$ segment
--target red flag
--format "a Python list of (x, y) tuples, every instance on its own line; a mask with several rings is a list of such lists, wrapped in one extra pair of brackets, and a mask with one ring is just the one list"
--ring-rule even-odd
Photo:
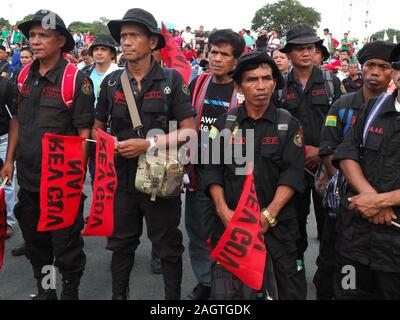
[(47, 231), (56, 230), (69, 227), (74, 223), (79, 210), (85, 174), (84, 165), (84, 160), (82, 144), (85, 138), (73, 136), (62, 136), (51, 134), (45, 134), (42, 139), (42, 170), (40, 194), (40, 201), (41, 213), (38, 225), (38, 231)]
[(4, 188), (0, 188), (0, 271), (2, 270), (4, 253), (5, 249), (5, 244), (7, 229), (7, 215), (5, 197), (5, 192)]
[(165, 48), (162, 48), (162, 60), (164, 61), (164, 65), (169, 68), (172, 68), (178, 71), (182, 76), (186, 84), (189, 82), (192, 69), (190, 64), (185, 57), (180, 51), (179, 53), (178, 47), (174, 39), (165, 26), (162, 22), (162, 33), (165, 39), (166, 43)]
[(114, 196), (117, 186), (117, 179), (114, 161), (114, 149), (115, 141), (113, 137), (105, 133), (105, 132), (97, 128), (98, 136), (96, 150), (96, 170), (95, 174), (93, 198), (89, 220), (86, 228), (83, 233), (84, 236), (110, 236), (113, 234), (114, 226)]
[(231, 221), (217, 245), (211, 254), (211, 257), (236, 276), (245, 284), (249, 287), (257, 290), (261, 289), (263, 283), (264, 271), (266, 259), (266, 250), (264, 240), (264, 236), (260, 224), (260, 210), (255, 187), (253, 174), (251, 172), (246, 178), (244, 185), (243, 191), (234, 215)]

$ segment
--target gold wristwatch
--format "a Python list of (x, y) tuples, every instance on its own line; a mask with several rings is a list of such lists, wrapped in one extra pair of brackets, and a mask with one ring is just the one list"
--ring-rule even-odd
[(272, 216), (267, 209), (263, 209), (261, 212), (268, 221), (269, 224), (271, 228), (275, 227), (278, 223), (278, 221), (273, 217)]

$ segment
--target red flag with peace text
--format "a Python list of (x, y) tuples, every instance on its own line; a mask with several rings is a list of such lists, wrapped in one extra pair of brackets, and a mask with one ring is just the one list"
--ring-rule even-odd
[(117, 186), (117, 178), (114, 160), (114, 149), (115, 141), (112, 136), (97, 128), (98, 135), (96, 147), (96, 167), (94, 183), (93, 199), (88, 223), (83, 233), (83, 236), (110, 236), (113, 234), (114, 226), (114, 196)]
[(5, 198), (5, 192), (4, 188), (0, 188), (0, 271), (2, 270), (4, 254), (5, 250), (5, 245), (7, 229), (7, 214)]
[(192, 68), (190, 64), (185, 57), (179, 50), (177, 45), (174, 39), (165, 26), (162, 22), (162, 34), (165, 38), (166, 46), (162, 50), (162, 59), (166, 67), (175, 69), (181, 74), (186, 84), (189, 82)]
[(245, 285), (256, 290), (260, 290), (262, 288), (266, 258), (266, 251), (263, 234), (260, 223), (260, 208), (257, 197), (253, 174), (251, 172), (246, 178), (242, 194), (232, 219), (214, 250), (212, 252), (210, 256), (241, 280)]
[(81, 137), (73, 136), (63, 136), (51, 134), (45, 134), (42, 139), (42, 170), (40, 194), (40, 204), (41, 212), (38, 227), (38, 231), (49, 231), (61, 229), (69, 227), (74, 224), (79, 209), (85, 174), (85, 167), (82, 143), (85, 139)]

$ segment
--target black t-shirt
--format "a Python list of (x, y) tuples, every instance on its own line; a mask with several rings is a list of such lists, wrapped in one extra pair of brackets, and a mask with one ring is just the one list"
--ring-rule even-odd
[(40, 76), (39, 69), (40, 64), (38, 60), (34, 61), (31, 66), (27, 79), (18, 94), (18, 98), (12, 112), (18, 117), (19, 129), (19, 139), (16, 154), (18, 181), (21, 187), (31, 192), (40, 192), (42, 148), (42, 138), (45, 133), (50, 133), (68, 136), (77, 136), (79, 128), (85, 129), (92, 128), (94, 121), (94, 101), (93, 86), (91, 80), (79, 70), (77, 75), (72, 107), (68, 108), (62, 100), (61, 91), (62, 79), (68, 61), (62, 58), (45, 76)]
[[(204, 32), (196, 32), (195, 34), (195, 38), (206, 38), (206, 33)], [(196, 41), (196, 44), (200, 44), (200, 49), (203, 50), (205, 46), (205, 40), (199, 40), (201, 41)]]
[(354, 80), (350, 77), (347, 78), (342, 81), (347, 93), (350, 93), (358, 91), (363, 85), (363, 80), (361, 75), (360, 74), (356, 80)]
[(7, 60), (4, 60), (0, 62), (0, 74), (4, 72), (8, 73), (11, 65), (10, 64)]
[(12, 82), (0, 76), (0, 135), (8, 134), (9, 124), (11, 119), (9, 114), (6, 108), (6, 104), (10, 111), (11, 110), (16, 92), (15, 86), (12, 83)]
[[(233, 81), (229, 83), (225, 84), (216, 84), (211, 80), (209, 84), (207, 89), (203, 107), (199, 106), (193, 106), (196, 108), (198, 120), (197, 118), (197, 129), (199, 129), (203, 132), (207, 133), (210, 131), (211, 127), (220, 116), (228, 111), (229, 111), (230, 104), (232, 99), (232, 95), (234, 91), (234, 85)], [(192, 81), (189, 87), (193, 98), (193, 93), (196, 82), (199, 78)]]

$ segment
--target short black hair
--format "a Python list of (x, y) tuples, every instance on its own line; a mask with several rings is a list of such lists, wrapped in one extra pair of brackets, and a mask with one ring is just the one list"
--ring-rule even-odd
[(26, 46), (23, 46), (20, 51), (21, 52), (26, 51), (29, 52), (33, 57), (33, 53), (30, 47)]
[(5, 51), (6, 51), (6, 50), (5, 46), (1, 45), (0, 46), (0, 50)]
[(196, 58), (199, 58), (203, 53), (204, 55), (204, 50), (198, 50), (196, 54)]
[(326, 28), (322, 31), (327, 32), (329, 33), (330, 30), (327, 28)]
[(346, 63), (350, 64), (350, 60), (348, 59), (343, 59), (342, 62), (348, 62)]
[[(236, 59), (238, 59), (242, 54), (244, 50), (245, 46), (245, 42), (243, 38), (237, 33), (233, 31), (230, 29), (223, 29), (215, 31), (209, 36), (209, 38), (208, 42), (210, 46), (215, 45), (224, 44), (228, 44), (232, 46), (233, 50), (233, 54)], [(210, 49), (211, 51), (211, 46)]]
[(89, 54), (89, 53), (88, 49), (83, 49), (81, 52), (81, 56), (83, 57), (84, 56), (88, 56)]
[[(243, 67), (243, 68), (240, 73), (236, 76), (235, 81), (238, 85), (241, 85), (243, 81), (243, 75), (245, 72), (255, 70), (264, 65), (267, 65), (272, 68), (270, 69), (273, 71), (272, 67), (267, 63), (252, 63)], [(276, 80), (274, 73), (273, 76), (274, 80)]]

